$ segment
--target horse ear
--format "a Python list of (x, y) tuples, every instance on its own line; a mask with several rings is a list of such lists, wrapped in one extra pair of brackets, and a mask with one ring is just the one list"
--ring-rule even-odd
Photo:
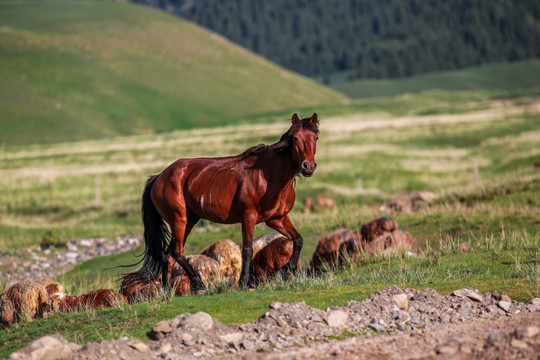
[(291, 120), (293, 125), (294, 125), (300, 122), (300, 120), (297, 114), (296, 113), (292, 116), (292, 120)]
[(318, 118), (316, 113), (314, 113), (309, 120), (311, 124), (316, 125), (320, 124), (319, 123)]

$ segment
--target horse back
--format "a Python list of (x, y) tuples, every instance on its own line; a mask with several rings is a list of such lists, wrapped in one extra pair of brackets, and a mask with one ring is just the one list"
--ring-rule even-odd
[(283, 216), (290, 211), (294, 202), (294, 189), (292, 185), (285, 188), (278, 189), (274, 184), (269, 185), (269, 173), (239, 155), (234, 157), (212, 158), (178, 159), (159, 175), (152, 190), (152, 200), (166, 221), (172, 220), (165, 217), (176, 209), (188, 209), (199, 218), (203, 218), (218, 223), (224, 223), (228, 224), (241, 222), (246, 211), (256, 211), (259, 215), (258, 222), (266, 221), (270, 218)]

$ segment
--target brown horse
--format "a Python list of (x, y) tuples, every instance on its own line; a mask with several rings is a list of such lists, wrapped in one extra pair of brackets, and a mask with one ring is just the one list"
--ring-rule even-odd
[[(304, 240), (293, 225), (288, 215), (294, 204), (295, 199), (294, 180), (298, 174), (308, 177), (312, 176), (317, 166), (315, 161), (316, 143), (319, 131), (317, 114), (301, 120), (294, 113), (290, 129), (273, 145), (257, 145), (236, 156), (209, 158), (179, 159), (166, 168), (160, 175), (150, 177), (146, 184), (142, 198), (142, 213), (144, 228), (145, 250), (142, 267), (136, 272), (125, 275), (124, 280), (145, 283), (153, 282), (162, 274), (163, 283), (167, 284), (167, 264), (163, 257), (169, 253), (186, 272), (194, 290), (204, 289), (203, 282), (184, 257), (184, 246), (187, 236), (200, 218), (223, 224), (242, 223), (242, 267), (240, 279), (240, 287), (248, 286), (254, 228), (257, 223), (263, 222), (293, 241), (293, 253), (288, 263), (281, 270), (285, 279), (296, 270)], [(167, 228), (166, 223), (170, 226), (170, 234)]]

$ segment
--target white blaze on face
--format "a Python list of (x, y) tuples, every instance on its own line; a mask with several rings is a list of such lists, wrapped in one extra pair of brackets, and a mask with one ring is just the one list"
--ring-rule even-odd
[(204, 209), (204, 195), (205, 194), (201, 195), (200, 202), (201, 209)]

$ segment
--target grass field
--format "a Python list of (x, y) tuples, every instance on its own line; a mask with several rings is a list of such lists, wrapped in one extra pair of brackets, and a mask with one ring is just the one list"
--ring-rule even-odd
[[(407, 93), (414, 93), (437, 90), (446, 91), (482, 91), (486, 89), (497, 90), (511, 90), (538, 87), (538, 79), (540, 75), (540, 60), (534, 59), (515, 63), (505, 64), (491, 64), (468, 68), (463, 70), (443, 71), (415, 75), (407, 78), (393, 79), (365, 79), (349, 81), (348, 72), (338, 73), (326, 77), (330, 87), (352, 98), (358, 98), (401, 95)], [(323, 82), (322, 77), (316, 80)]]
[(47, 143), (115, 136), (122, 134), (145, 134), (198, 127), (230, 124), (240, 116), (317, 104), (346, 101), (346, 97), (309, 79), (293, 74), (195, 25), (168, 14), (142, 6), (116, 2), (47, 0), (43, 1), (1, 1), (0, 7), (0, 146), (34, 143)]
[[(297, 203), (290, 215), (306, 241), (300, 262), (306, 266), (319, 239), (325, 234), (342, 227), (357, 229), (367, 220), (384, 215), (396, 218), (400, 228), (414, 233), (417, 252), (426, 256), (420, 259), (397, 258), (367, 263), (344, 272), (330, 273), (317, 280), (301, 277), (288, 284), (277, 282), (267, 284), (255, 292), (235, 292), (217, 289), (204, 296), (193, 296), (125, 307), (121, 309), (55, 316), (37, 322), (20, 324), (0, 333), (0, 341), (8, 344), (0, 355), (5, 355), (36, 337), (57, 329), (69, 339), (83, 343), (127, 335), (141, 338), (153, 323), (186, 311), (206, 311), (226, 323), (252, 321), (262, 314), (270, 301), (303, 301), (320, 308), (366, 297), (371, 291), (395, 284), (417, 288), (432, 287), (446, 294), (459, 287), (473, 286), (483, 291), (504, 291), (517, 300), (526, 301), (540, 294), (540, 199), (540, 175), (532, 166), (540, 157), (540, 109), (537, 90), (509, 93), (474, 92), (461, 94), (436, 92), (392, 98), (359, 101), (346, 106), (329, 106), (303, 110), (305, 115), (317, 110), (321, 120), (321, 133), (317, 154), (318, 170), (311, 179), (296, 179)], [(288, 127), (288, 114), (262, 114), (258, 124), (232, 126), (57, 144), (6, 148), (0, 155), (0, 182), (2, 225), (0, 229), (0, 248), (13, 252), (38, 243), (47, 229), (54, 229), (61, 239), (104, 236), (111, 237), (123, 233), (138, 235), (142, 230), (139, 214), (140, 196), (146, 176), (159, 172), (178, 157), (205, 156), (236, 154), (256, 143), (274, 143)], [(101, 287), (117, 287), (117, 274), (126, 270), (103, 271), (107, 267), (136, 261), (131, 252), (92, 260), (57, 278), (72, 292), (82, 292)], [(403, 191), (430, 190), (442, 196), (437, 202), (412, 213), (381, 212), (379, 205)], [(240, 244), (240, 227), (236, 225), (211, 225), (201, 221), (186, 243), (186, 253), (194, 254), (213, 241), (229, 237)], [(339, 207), (338, 213), (303, 213), (302, 198), (321, 193), (335, 197)], [(458, 244), (465, 241), (471, 243), (472, 253), (459, 253)], [(257, 225), (256, 235), (271, 232), (264, 225)]]

